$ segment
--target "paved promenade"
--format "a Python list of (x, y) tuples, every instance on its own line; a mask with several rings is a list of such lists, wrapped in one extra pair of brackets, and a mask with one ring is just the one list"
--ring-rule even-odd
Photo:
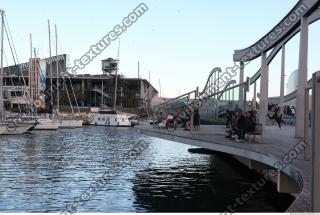
[[(226, 132), (225, 126), (206, 126), (202, 125), (200, 131), (185, 131), (180, 128), (170, 133), (167, 129), (154, 128), (148, 125), (140, 125), (136, 127), (144, 134), (164, 139), (171, 140), (188, 144), (193, 145), (192, 142), (200, 142), (200, 147), (202, 142), (208, 144), (204, 146), (214, 145), (215, 149), (219, 150), (219, 147), (231, 148), (232, 151), (243, 150), (244, 157), (246, 157), (248, 151), (263, 156), (261, 159), (265, 161), (267, 157), (277, 160), (282, 161), (285, 155), (289, 153), (301, 140), (294, 138), (295, 127), (284, 127), (281, 129), (275, 126), (268, 126), (264, 127), (263, 134), (262, 136), (256, 136), (256, 141), (249, 144), (248, 141), (241, 143), (225, 138)], [(311, 199), (310, 200), (311, 180), (311, 161), (307, 161), (310, 157), (310, 147), (298, 154), (298, 157), (293, 160), (290, 167), (296, 170), (301, 178), (301, 183), (303, 186), (301, 193), (297, 194), (293, 194), (296, 198), (296, 199), (287, 212), (297, 212), (310, 211)]]

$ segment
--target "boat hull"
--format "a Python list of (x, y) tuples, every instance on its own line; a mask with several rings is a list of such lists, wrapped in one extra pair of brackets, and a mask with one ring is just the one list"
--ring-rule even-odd
[(58, 130), (59, 128), (60, 123), (57, 121), (39, 121), (39, 124), (36, 125), (34, 129), (35, 130)]
[(6, 130), (6, 126), (2, 125), (0, 125), (0, 135), (4, 133)]
[(33, 130), (36, 125), (37, 124), (21, 123), (8, 123), (6, 124), (5, 125), (5, 129), (2, 135), (20, 135)]
[(63, 121), (59, 122), (59, 128), (64, 129), (77, 128), (81, 128), (83, 124), (83, 120), (61, 120)]

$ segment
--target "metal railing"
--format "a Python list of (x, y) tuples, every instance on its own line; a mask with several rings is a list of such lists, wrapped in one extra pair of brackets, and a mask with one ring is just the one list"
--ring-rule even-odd
[(312, 211), (315, 212), (319, 212), (320, 210), (320, 153), (320, 135), (319, 130), (320, 132), (320, 112), (319, 114), (320, 106), (320, 71), (317, 72), (313, 74), (312, 83), (312, 127), (311, 131), (312, 141), (312, 184), (311, 192), (312, 200)]

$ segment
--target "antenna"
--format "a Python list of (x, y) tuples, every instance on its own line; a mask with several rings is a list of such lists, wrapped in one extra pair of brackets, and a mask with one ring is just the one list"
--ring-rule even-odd
[(160, 95), (160, 99), (161, 97), (161, 82), (159, 77), (159, 83)]
[(138, 79), (140, 79), (140, 62), (138, 60)]
[(120, 49), (120, 37), (118, 43), (118, 48), (117, 59), (119, 62)]

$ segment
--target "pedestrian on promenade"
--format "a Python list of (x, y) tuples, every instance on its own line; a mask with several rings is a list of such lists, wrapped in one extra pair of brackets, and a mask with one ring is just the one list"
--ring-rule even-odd
[(200, 130), (200, 117), (198, 105), (197, 104), (197, 108), (195, 108), (193, 118), (193, 122), (194, 130)]

